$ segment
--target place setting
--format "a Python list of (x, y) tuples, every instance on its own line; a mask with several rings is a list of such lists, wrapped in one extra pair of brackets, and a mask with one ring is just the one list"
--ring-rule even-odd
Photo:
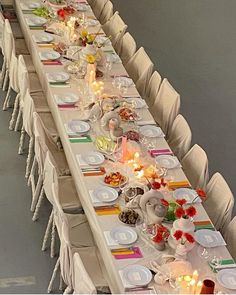
[(26, 16), (26, 21), (30, 29), (36, 29), (43, 30), (45, 25), (46, 25), (47, 21), (47, 19), (43, 17), (37, 16), (28, 16), (27, 18)]
[(78, 95), (73, 93), (69, 93), (65, 94), (54, 94), (54, 97), (57, 104), (59, 108), (65, 109), (76, 108), (76, 103), (78, 103), (79, 99)]
[(88, 122), (79, 120), (71, 120), (64, 125), (69, 138), (69, 141), (72, 143), (85, 143), (92, 142), (92, 140), (88, 133), (90, 130), (90, 125)]
[[(49, 83), (51, 87), (66, 87), (70, 88), (70, 82), (69, 84), (70, 76), (69, 74), (65, 72), (60, 72), (60, 71), (58, 72), (54, 72), (46, 73), (47, 78)], [(51, 52), (50, 52), (48, 56), (47, 54), (45, 55), (49, 57), (53, 55), (55, 58), (56, 56), (57, 55)]]

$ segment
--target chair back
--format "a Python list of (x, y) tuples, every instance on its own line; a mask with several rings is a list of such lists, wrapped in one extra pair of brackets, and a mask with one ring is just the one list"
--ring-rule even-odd
[[(221, 231), (223, 233), (225, 232), (231, 220), (232, 216), (232, 212), (234, 205), (234, 198), (232, 193), (227, 183), (221, 174), (217, 172), (212, 177), (208, 183), (206, 187), (206, 193), (207, 199), (202, 203), (206, 211), (214, 225), (216, 229)], [(236, 235), (236, 230), (235, 233)]]
[(33, 128), (33, 113), (35, 112), (35, 108), (33, 100), (30, 94), (28, 89), (27, 89), (24, 101), (25, 102), (23, 112), (22, 118), (23, 120), (23, 126), (27, 134), (31, 137), (35, 136), (34, 135)]
[(192, 135), (191, 129), (190, 128), (187, 122), (183, 116), (179, 114), (175, 119), (168, 135), (168, 137), (167, 141), (175, 155), (177, 156), (179, 160), (183, 160), (182, 159), (189, 150), (191, 145)]
[(236, 259), (236, 234), (235, 236), (236, 230), (236, 215), (230, 222), (226, 229), (225, 234), (224, 232), (224, 237), (227, 244), (227, 247), (230, 253), (234, 259), (235, 261)]
[(111, 1), (109, 0), (108, 0), (105, 4), (101, 12), (99, 19), (100, 23), (103, 24), (105, 23), (112, 17), (113, 13), (113, 5)]
[(93, 12), (97, 19), (99, 19), (104, 8), (108, 0), (98, 0), (100, 1), (96, 1), (93, 6), (92, 8)]
[(120, 47), (120, 52), (117, 52), (119, 55), (124, 65), (126, 65), (133, 56), (135, 54), (136, 50), (136, 43), (134, 39), (130, 33), (128, 32), (126, 32), (122, 38), (120, 42), (121, 43), (119, 47)]
[(181, 162), (184, 171), (190, 183), (194, 189), (199, 188), (203, 188), (204, 190), (209, 179), (208, 164), (208, 160), (207, 156), (205, 152), (199, 145), (195, 144), (184, 157)]
[(14, 52), (12, 52), (10, 65), (9, 66), (9, 83), (12, 89), (17, 93), (18, 93), (20, 89), (19, 88), (18, 68), (18, 60)]
[(4, 41), (3, 46), (4, 44), (4, 48), (3, 50), (7, 68), (9, 69), (11, 60), (12, 53), (16, 54), (15, 53), (15, 43), (13, 34), (10, 23), (8, 19), (5, 19), (4, 32)]
[(97, 294), (96, 289), (90, 277), (85, 268), (82, 260), (78, 252), (73, 255), (73, 285), (74, 293), (77, 294)]
[(4, 54), (4, 31), (5, 19), (1, 11), (0, 12), (0, 47), (2, 50), (3, 56)]
[(149, 107), (152, 107), (154, 103), (156, 98), (157, 98), (158, 93), (161, 83), (162, 79), (160, 73), (156, 71), (154, 71), (150, 79), (147, 87), (147, 91), (145, 99)]
[(148, 83), (152, 74), (153, 68), (154, 66), (152, 62), (143, 47), (142, 47), (138, 49), (138, 50), (129, 61), (126, 65), (126, 69), (128, 73), (133, 80), (136, 85), (136, 87), (139, 92), (141, 96), (145, 97)]
[(29, 76), (27, 68), (25, 63), (24, 58), (22, 55), (19, 55), (18, 60), (18, 77), (19, 81), (18, 82), (20, 94), (20, 98), (22, 103), (24, 102), (24, 100), (26, 93), (26, 92), (28, 88), (30, 92)]
[(165, 78), (161, 84), (160, 89), (157, 96), (152, 108), (150, 109), (153, 116), (155, 120), (160, 126), (166, 135), (168, 136), (168, 133), (175, 119), (179, 112), (180, 106), (180, 96), (172, 86), (166, 78)]

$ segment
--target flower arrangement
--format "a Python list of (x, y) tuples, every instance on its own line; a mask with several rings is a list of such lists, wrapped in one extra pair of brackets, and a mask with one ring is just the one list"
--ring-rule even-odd
[(59, 20), (64, 21), (65, 19), (65, 10), (62, 8), (57, 10), (57, 15)]
[(42, 5), (42, 6), (39, 7), (33, 10), (33, 14), (41, 17), (49, 18), (50, 16), (50, 12), (47, 7)]
[(162, 187), (166, 187), (167, 183), (165, 182), (164, 178), (162, 178), (158, 180), (154, 180), (151, 184), (152, 189), (156, 189), (154, 190), (159, 189)]
[(85, 59), (89, 64), (94, 64), (96, 60), (96, 56), (91, 54), (86, 54)]
[(173, 236), (178, 242), (179, 240), (181, 245), (185, 245), (187, 241), (188, 242), (191, 243), (191, 244), (195, 242), (195, 241), (194, 237), (190, 234), (186, 232), (184, 232), (180, 230), (176, 230), (173, 235)]
[(207, 199), (206, 198), (206, 194), (205, 191), (201, 188), (198, 188), (195, 190), (199, 197), (203, 200)]
[(156, 232), (153, 238), (152, 239), (155, 243), (159, 243), (163, 241), (167, 241), (168, 238), (170, 233), (169, 234), (169, 230), (165, 226), (161, 225), (156, 225)]
[(175, 210), (175, 216), (178, 218), (182, 218), (187, 219), (196, 215), (196, 210), (194, 206), (192, 206), (192, 205), (186, 208), (183, 208), (183, 206), (188, 202), (184, 199), (177, 199), (176, 202), (178, 206)]
[(88, 44), (92, 45), (94, 41), (95, 37), (91, 34), (88, 33), (87, 29), (84, 29), (84, 28), (80, 30), (80, 37), (79, 39), (82, 46), (86, 46)]

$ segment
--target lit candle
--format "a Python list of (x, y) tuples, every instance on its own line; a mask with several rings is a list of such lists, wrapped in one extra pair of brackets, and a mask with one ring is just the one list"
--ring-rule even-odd
[(189, 284), (189, 292), (190, 294), (194, 294), (195, 290), (195, 286), (196, 282), (195, 279), (192, 279)]
[(123, 161), (124, 161), (127, 155), (127, 138), (128, 137), (124, 136), (122, 138), (122, 157)]
[(196, 269), (193, 273), (192, 277), (197, 283), (199, 275), (197, 270)]
[(200, 281), (199, 281), (196, 286), (195, 289), (194, 295), (195, 294), (200, 294), (202, 287), (203, 283)]

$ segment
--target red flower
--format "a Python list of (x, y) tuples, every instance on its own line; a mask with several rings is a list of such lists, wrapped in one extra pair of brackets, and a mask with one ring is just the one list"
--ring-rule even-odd
[(65, 12), (63, 8), (62, 8), (57, 11), (57, 15), (63, 20), (65, 19)]
[(177, 200), (176, 201), (176, 202), (178, 205), (183, 206), (187, 201), (184, 199), (179, 199)]
[(196, 191), (199, 197), (202, 199), (206, 198), (206, 194), (204, 190), (200, 188), (197, 188)]
[(163, 237), (161, 233), (157, 233), (152, 239), (154, 242), (159, 243), (163, 240)]
[(152, 183), (152, 188), (155, 189), (160, 189), (161, 185), (159, 182), (156, 181)]
[(161, 199), (162, 206), (163, 205), (168, 207), (169, 205), (168, 201), (164, 200), (166, 199)]
[(168, 230), (165, 226), (161, 225), (158, 226), (157, 224), (157, 232), (162, 233), (167, 232), (165, 231), (169, 231)]
[(164, 188), (167, 184), (164, 179), (165, 178), (161, 178), (161, 184)]
[(184, 233), (184, 235), (186, 239), (189, 243), (194, 243), (195, 239), (194, 238), (191, 234), (188, 233)]
[(196, 215), (196, 211), (195, 207), (191, 206), (187, 208), (186, 211), (186, 215), (191, 216), (189, 217), (194, 217), (192, 216)]
[(174, 236), (176, 240), (178, 240), (182, 238), (183, 234), (184, 233), (180, 230), (176, 230), (173, 236)]
[(182, 207), (178, 207), (177, 209), (176, 207), (175, 214), (177, 218), (181, 218), (185, 213), (185, 211)]

